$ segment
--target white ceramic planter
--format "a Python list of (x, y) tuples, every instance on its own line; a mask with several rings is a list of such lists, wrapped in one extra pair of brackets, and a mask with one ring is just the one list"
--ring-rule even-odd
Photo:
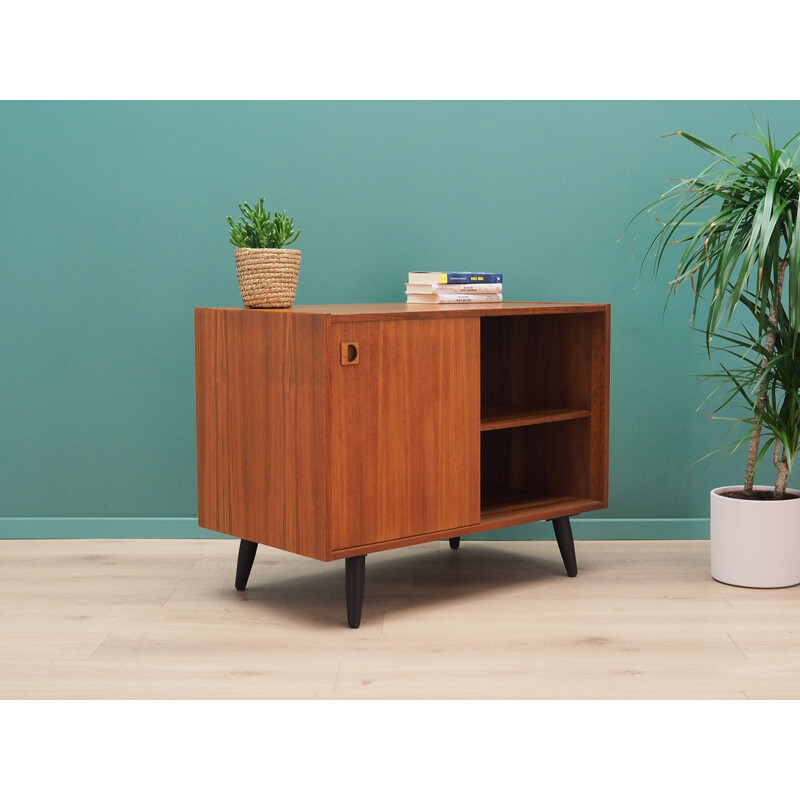
[[(792, 499), (777, 501), (742, 500), (722, 496), (721, 492), (741, 490), (741, 485), (713, 489), (710, 495), (711, 517), (711, 574), (715, 580), (732, 585), (755, 588), (778, 588), (800, 584), (800, 492), (787, 490)], [(769, 491), (772, 487), (759, 486), (755, 489)]]

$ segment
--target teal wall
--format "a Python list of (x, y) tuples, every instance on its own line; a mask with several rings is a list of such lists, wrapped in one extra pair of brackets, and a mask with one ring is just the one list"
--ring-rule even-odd
[[(3, 102), (0, 111), (0, 518), (190, 518), (196, 516), (192, 310), (196, 306), (241, 306), (225, 216), (264, 193), (271, 208), (287, 208), (303, 231), (297, 244), (304, 254), (296, 303), (400, 302), (408, 269), (491, 268), (504, 272), (507, 299), (608, 302), (612, 304), (611, 505), (597, 520), (703, 519), (709, 487), (741, 481), (741, 458), (709, 469), (692, 464), (717, 444), (726, 427), (694, 412), (705, 392), (688, 377), (705, 369), (699, 341), (688, 329), (689, 299), (678, 298), (662, 319), (665, 289), (639, 277), (640, 245), (632, 258), (630, 238), (618, 242), (632, 214), (667, 188), (669, 178), (690, 174), (707, 162), (702, 153), (678, 138), (658, 138), (679, 128), (722, 145), (737, 131), (752, 129), (751, 111), (783, 140), (800, 128), (799, 102)], [(635, 523), (643, 536), (658, 535), (656, 527)]]

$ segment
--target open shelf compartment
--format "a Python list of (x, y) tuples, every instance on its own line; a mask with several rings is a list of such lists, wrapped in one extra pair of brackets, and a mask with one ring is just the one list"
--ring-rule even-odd
[(606, 502), (597, 470), (592, 471), (592, 460), (600, 451), (599, 424), (606, 407), (597, 401), (605, 396), (604, 380), (597, 364), (600, 345), (604, 341), (605, 319), (600, 314), (546, 314), (521, 316), (481, 318), (481, 516), (483, 520), (500, 516), (545, 516), (548, 511), (578, 513)]
[(598, 320), (595, 315), (579, 314), (483, 317), (481, 321), (481, 393), (482, 429), (500, 426), (494, 423), (516, 419), (520, 425), (552, 421), (546, 417), (556, 415), (563, 420), (567, 414), (588, 415), (591, 402), (591, 382), (592, 354), (591, 339)]
[(481, 433), (481, 516), (503, 513), (521, 513), (533, 506), (560, 505), (575, 501), (592, 500), (588, 452), (590, 430), (589, 419), (583, 418), (547, 424), (488, 430)]

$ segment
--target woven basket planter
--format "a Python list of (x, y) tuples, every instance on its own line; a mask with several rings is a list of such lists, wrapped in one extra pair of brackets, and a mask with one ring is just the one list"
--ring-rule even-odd
[(289, 249), (265, 249), (235, 248), (235, 259), (241, 295), (245, 306), (252, 308), (283, 308), (292, 306), (295, 298), (302, 251)]

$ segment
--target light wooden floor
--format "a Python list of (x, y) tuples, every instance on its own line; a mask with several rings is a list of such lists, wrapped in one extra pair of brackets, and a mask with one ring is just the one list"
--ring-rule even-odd
[(800, 699), (800, 589), (748, 590), (719, 584), (710, 578), (708, 541), (577, 542), (579, 577), (567, 579), (554, 542), (463, 542), (456, 552), (445, 541), (368, 556), (362, 627), (350, 630), (345, 623), (343, 562), (325, 564), (260, 546), (246, 592), (235, 592), (233, 581), (238, 542), (227, 540), (108, 540), (0, 541), (0, 699), (162, 698), (405, 699), (615, 699)]

